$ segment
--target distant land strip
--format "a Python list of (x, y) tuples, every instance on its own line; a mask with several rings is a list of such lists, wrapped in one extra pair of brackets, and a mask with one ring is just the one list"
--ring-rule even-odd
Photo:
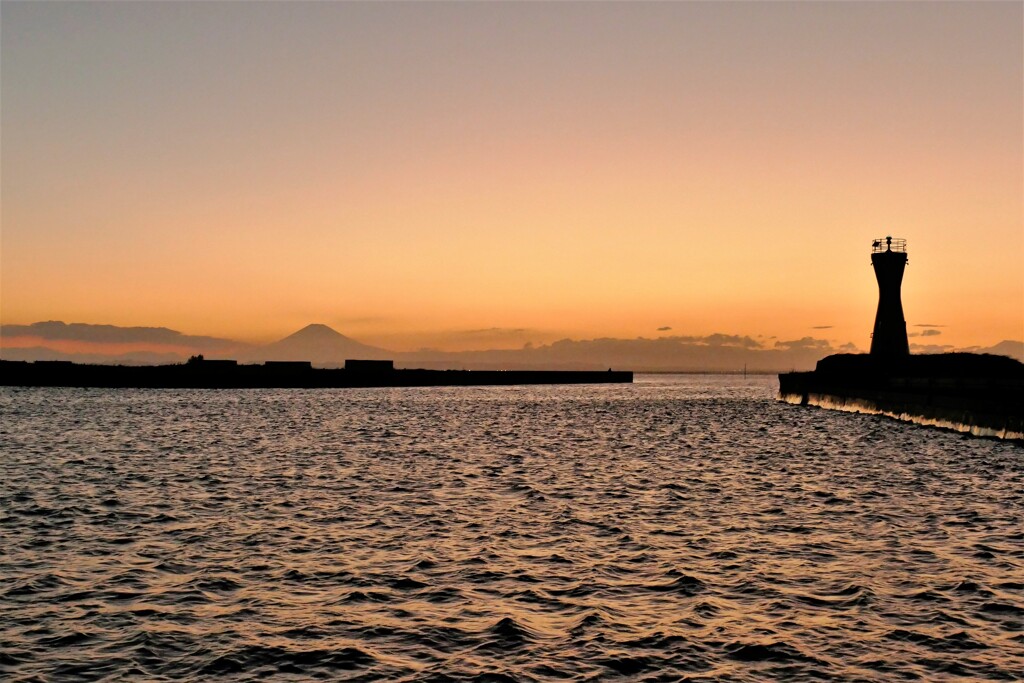
[(232, 361), (191, 361), (185, 364), (144, 366), (87, 365), (63, 361), (0, 361), (0, 385), (31, 387), (224, 389), (253, 388), (344, 388), (571, 384), (632, 383), (632, 371), (540, 371), (520, 370), (498, 371), (395, 369), (390, 361), (347, 361), (344, 369), (314, 369), (309, 362), (269, 362), (262, 364), (243, 365)]

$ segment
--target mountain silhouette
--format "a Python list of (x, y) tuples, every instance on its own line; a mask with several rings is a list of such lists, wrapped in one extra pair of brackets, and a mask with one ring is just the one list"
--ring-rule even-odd
[(342, 365), (346, 359), (391, 359), (395, 356), (394, 352), (364, 344), (343, 335), (324, 324), (310, 324), (285, 338), (267, 345), (253, 349), (246, 355), (253, 360), (288, 361), (310, 361), (317, 365)]
[[(0, 358), (7, 360), (69, 360), (81, 363), (122, 364), (130, 365), (183, 362), (191, 355), (202, 354), (209, 359), (236, 359), (244, 363), (278, 360), (310, 361), (321, 367), (341, 366), (346, 359), (395, 360), (396, 367), (446, 369), (606, 369), (610, 367), (646, 371), (737, 371), (746, 365), (752, 370), (777, 372), (798, 369), (814, 369), (816, 361), (829, 354), (856, 351), (850, 344), (835, 348), (828, 340), (806, 338), (793, 341), (780, 341), (771, 346), (748, 337), (723, 334), (626, 339), (561, 340), (549, 344), (513, 349), (465, 351), (424, 350), (399, 352), (366, 345), (321, 324), (312, 324), (281, 340), (265, 346), (255, 346), (234, 340), (184, 334), (167, 328), (127, 327), (50, 321), (28, 325), (0, 324)], [(1005, 340), (991, 347), (912, 344), (914, 354), (958, 351), (1009, 356), (1024, 362), (1024, 340)], [(67, 346), (65, 342), (78, 344), (74, 349)]]

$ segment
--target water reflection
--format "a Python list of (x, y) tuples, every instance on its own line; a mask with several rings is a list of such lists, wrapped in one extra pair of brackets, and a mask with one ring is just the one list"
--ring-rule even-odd
[(333, 391), (189, 391), (11, 390), (0, 391), (0, 529), (5, 540), (0, 593), (1, 670), (6, 678), (208, 678), (212, 676), (437, 680), (506, 676), (510, 680), (588, 679), (623, 675), (640, 679), (741, 680), (835, 678), (890, 681), (893, 677), (1007, 679), (1023, 671), (1024, 537), (1019, 491), (1024, 489), (1024, 464), (1019, 447), (900, 424), (882, 418), (799, 409), (776, 402), (772, 378), (649, 377), (632, 386), (467, 388)]

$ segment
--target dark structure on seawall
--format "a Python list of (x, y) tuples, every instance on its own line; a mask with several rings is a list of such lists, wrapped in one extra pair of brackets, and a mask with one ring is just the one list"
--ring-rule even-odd
[(979, 435), (1024, 440), (1024, 364), (1009, 357), (963, 353), (910, 355), (900, 290), (907, 259), (905, 240), (888, 237), (872, 242), (872, 262), (879, 288), (879, 299), (874, 326), (870, 354), (840, 354), (827, 357), (818, 362), (814, 372), (780, 373), (780, 398), (789, 402), (857, 412), (881, 413), (903, 420), (939, 426)]
[(627, 383), (633, 382), (633, 373), (629, 371), (489, 371), (395, 369), (392, 361), (347, 360), (344, 369), (315, 369), (310, 362), (268, 362), (261, 364), (239, 364), (233, 360), (206, 360), (199, 356), (184, 364), (148, 366), (85, 365), (62, 361), (0, 361), (0, 386), (90, 387), (105, 388), (323, 388), (512, 385)]

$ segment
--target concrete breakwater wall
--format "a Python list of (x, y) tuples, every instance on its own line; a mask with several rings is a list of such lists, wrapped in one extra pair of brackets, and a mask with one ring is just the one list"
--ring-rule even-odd
[(822, 360), (814, 372), (787, 373), (780, 375), (780, 399), (792, 403), (853, 412), (882, 414), (901, 420), (945, 428), (976, 435), (1024, 441), (1024, 365), (1009, 358), (977, 356), (968, 358), (972, 354), (946, 354), (947, 358), (926, 356), (924, 361), (881, 364), (867, 360), (865, 356), (831, 357)]
[(331, 388), (566, 384), (629, 383), (633, 381), (633, 373), (629, 371), (482, 371), (371, 368), (327, 369), (312, 368), (310, 364), (289, 362), (243, 365), (228, 361), (207, 361), (200, 363), (152, 366), (121, 366), (89, 365), (60, 362), (34, 362), (0, 361), (0, 386), (85, 387), (108, 388)]

